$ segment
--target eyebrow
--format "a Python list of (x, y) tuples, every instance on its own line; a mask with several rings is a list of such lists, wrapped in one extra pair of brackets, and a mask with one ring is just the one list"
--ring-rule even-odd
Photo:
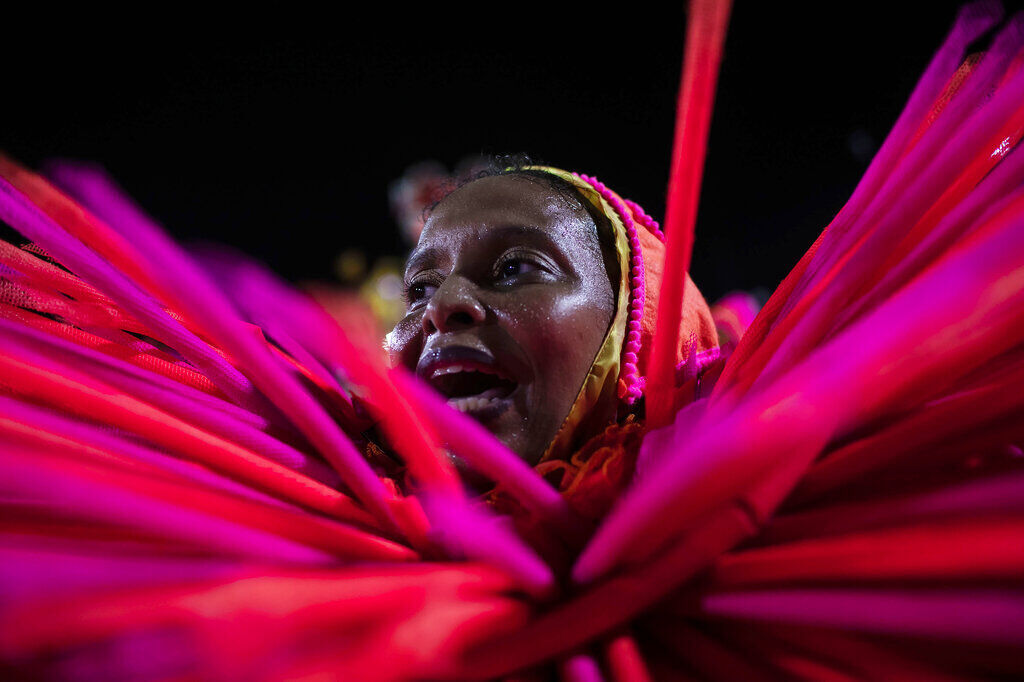
[(530, 225), (518, 224), (497, 225), (488, 232), (488, 237), (496, 239), (514, 237), (523, 237), (533, 246), (544, 249), (553, 257), (559, 266), (568, 272), (574, 272), (575, 270), (572, 259), (566, 249), (569, 240), (557, 240), (549, 229)]
[(555, 243), (551, 236), (550, 231), (541, 227), (519, 224), (510, 224), (506, 225), (499, 225), (491, 229), (488, 234), (505, 235), (511, 233), (540, 237), (544, 240), (553, 244)]
[(403, 275), (408, 278), (409, 273), (418, 267), (429, 262), (436, 261), (442, 250), (435, 248), (428, 248), (423, 250), (414, 250), (406, 262)]

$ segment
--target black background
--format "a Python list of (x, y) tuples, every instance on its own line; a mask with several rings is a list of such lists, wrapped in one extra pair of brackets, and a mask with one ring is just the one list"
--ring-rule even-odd
[[(331, 278), (333, 258), (344, 248), (357, 247), (375, 256), (405, 249), (388, 211), (387, 185), (411, 163), (432, 158), (450, 166), (468, 153), (527, 152), (538, 160), (594, 175), (661, 217), (685, 27), (684, 8), (655, 11), (636, 2), (614, 10), (585, 5), (489, 5), (462, 8), (438, 4), (411, 12), (394, 6), (331, 6), (321, 14), (302, 9), (213, 21), (203, 14), (165, 17), (86, 17), (55, 27), (52, 21), (8, 22), (6, 82), (0, 124), (0, 147), (32, 166), (56, 155), (98, 161), (149, 211), (178, 238), (222, 241), (253, 254), (290, 279)], [(734, 288), (774, 287), (846, 200), (953, 20), (958, 3), (768, 3), (738, 0), (733, 11), (713, 120), (692, 271), (711, 300)]]

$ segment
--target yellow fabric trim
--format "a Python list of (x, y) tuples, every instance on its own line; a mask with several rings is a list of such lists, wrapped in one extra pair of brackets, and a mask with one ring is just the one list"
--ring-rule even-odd
[[(585, 436), (597, 434), (608, 424), (590, 424), (587, 418), (592, 412), (593, 407), (606, 395), (616, 396), (620, 369), (622, 349), (626, 332), (630, 291), (630, 258), (628, 237), (622, 221), (608, 202), (586, 182), (563, 170), (544, 166), (530, 166), (523, 169), (549, 173), (571, 184), (598, 211), (607, 218), (612, 227), (620, 274), (618, 285), (616, 310), (604, 340), (572, 406), (561, 427), (540, 461), (564, 458), (570, 449), (577, 445), (578, 436)], [(581, 433), (581, 429), (592, 433)]]

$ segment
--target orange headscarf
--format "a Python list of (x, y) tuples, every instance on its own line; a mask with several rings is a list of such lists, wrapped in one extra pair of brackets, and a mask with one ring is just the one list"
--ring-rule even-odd
[[(657, 311), (658, 295), (662, 282), (665, 252), (664, 237), (656, 222), (634, 203), (623, 199), (596, 179), (545, 166), (529, 166), (526, 170), (546, 172), (571, 185), (610, 224), (620, 272), (616, 311), (603, 343), (568, 415), (542, 461), (562, 457), (587, 437), (595, 435), (604, 425), (588, 423), (587, 417), (593, 407), (602, 397), (613, 391), (620, 402), (620, 413), (627, 412), (644, 396)], [(676, 388), (682, 389), (718, 356), (718, 337), (709, 307), (692, 280), (687, 276), (675, 381)], [(678, 391), (674, 397), (676, 409), (693, 398), (684, 391)]]

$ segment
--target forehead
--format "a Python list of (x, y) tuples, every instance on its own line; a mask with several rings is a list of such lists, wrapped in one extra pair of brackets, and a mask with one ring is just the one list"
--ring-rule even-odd
[(578, 201), (554, 189), (541, 179), (528, 178), (512, 175), (484, 177), (460, 188), (444, 199), (434, 210), (426, 222), (417, 250), (436, 242), (471, 233), (475, 235), (492, 229), (503, 230), (510, 228), (539, 228), (553, 239), (575, 242), (592, 239), (596, 245), (596, 226), (588, 213)]

